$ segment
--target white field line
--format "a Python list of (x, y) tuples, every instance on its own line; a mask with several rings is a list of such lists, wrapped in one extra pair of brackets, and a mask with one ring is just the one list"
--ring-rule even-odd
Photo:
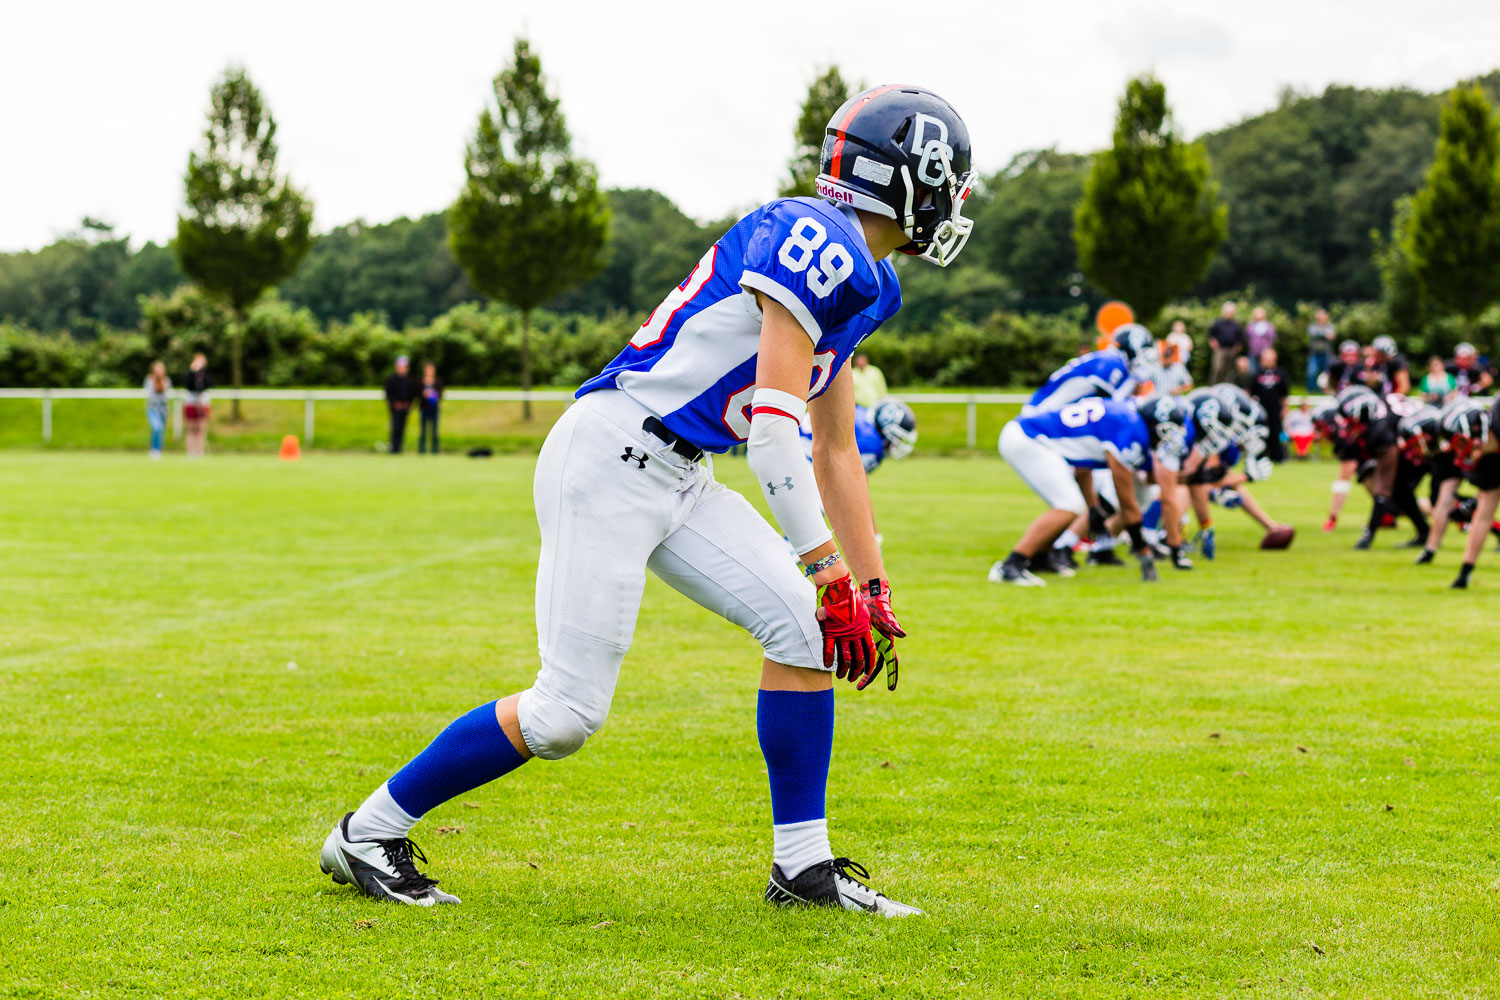
[(200, 629), (204, 626), (252, 616), (282, 605), (291, 604), (343, 590), (365, 586), (439, 564), (466, 559), (501, 547), (507, 540), (498, 538), (491, 541), (433, 555), (394, 567), (359, 574), (313, 587), (220, 609), (162, 621), (153, 628), (124, 635), (13, 654), (0, 654), (0, 667), (24, 667), (43, 661), (53, 661), (85, 653), (121, 649), (150, 644), (171, 633)]

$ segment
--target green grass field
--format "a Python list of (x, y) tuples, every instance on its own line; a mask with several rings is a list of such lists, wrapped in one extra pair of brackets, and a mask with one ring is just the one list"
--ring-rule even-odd
[[(1259, 492), (1270, 511), (1303, 527), (1291, 552), (1262, 554), (1246, 517), (1223, 513), (1219, 561), (1145, 587), (1130, 570), (1091, 570), (1038, 591), (998, 588), (983, 578), (1038, 505), (997, 458), (913, 459), (878, 472), (872, 483), (907, 639), (899, 692), (841, 690), (830, 804), (835, 850), (863, 861), (889, 895), (927, 908), (927, 918), (884, 922), (851, 913), (774, 911), (760, 900), (770, 860), (769, 808), (753, 719), (759, 653), (748, 638), (652, 580), (609, 725), (572, 760), (534, 763), (433, 813), (413, 833), (463, 906), (422, 910), (372, 902), (318, 874), (316, 852), (330, 825), (462, 710), (526, 685), (536, 669), (531, 599), (537, 540), (531, 509), (531, 460), (312, 455), (296, 465), (250, 455), (150, 462), (135, 454), (0, 452), (0, 735), (8, 848), (0, 861), (0, 995), (8, 997), (938, 997), (1495, 996), (1500, 990), (1500, 712), (1500, 664), (1493, 653), (1500, 557), (1487, 556), (1469, 593), (1447, 593), (1461, 536), (1452, 536), (1436, 567), (1416, 569), (1388, 532), (1371, 553), (1350, 552), (1355, 530), (1319, 534), (1331, 466), (1286, 467)], [(719, 478), (744, 487), (745, 465), (723, 460)]]

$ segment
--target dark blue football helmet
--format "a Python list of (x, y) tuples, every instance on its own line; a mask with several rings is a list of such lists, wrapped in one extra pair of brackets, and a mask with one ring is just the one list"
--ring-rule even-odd
[(959, 254), (972, 229), (972, 220), (964, 218), (961, 211), (973, 185), (970, 141), (965, 122), (945, 100), (922, 88), (888, 85), (861, 92), (843, 105), (828, 124), (821, 154), (821, 171), (815, 184), (818, 196), (896, 220), (912, 242), (898, 249), (945, 267)]

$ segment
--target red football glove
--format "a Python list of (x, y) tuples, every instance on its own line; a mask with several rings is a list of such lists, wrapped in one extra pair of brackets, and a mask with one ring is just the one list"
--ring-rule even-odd
[(898, 658), (895, 651), (894, 640), (908, 635), (895, 618), (890, 600), (889, 581), (878, 577), (861, 586), (861, 596), (868, 610), (873, 628), (877, 657), (875, 669), (858, 685), (862, 689), (884, 670), (889, 690), (894, 690), (898, 682)]
[(818, 618), (824, 641), (824, 667), (836, 667), (836, 677), (858, 684), (867, 675), (873, 678), (876, 661), (869, 611), (854, 587), (851, 577), (847, 576), (819, 588)]

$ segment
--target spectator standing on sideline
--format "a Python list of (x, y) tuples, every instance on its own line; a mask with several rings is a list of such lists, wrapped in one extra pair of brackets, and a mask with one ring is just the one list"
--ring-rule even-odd
[(167, 375), (164, 363), (159, 360), (152, 363), (143, 385), (146, 397), (146, 412), (150, 433), (150, 457), (155, 460), (161, 458), (170, 401), (171, 382)]
[(1259, 367), (1249, 390), (1266, 411), (1268, 424), (1267, 441), (1267, 457), (1278, 464), (1286, 459), (1286, 453), (1282, 436), (1289, 392), (1289, 380), (1287, 374), (1279, 367), (1277, 353), (1273, 347), (1263, 349), (1258, 359)]
[(1445, 369), (1452, 376), (1456, 390), (1464, 396), (1480, 394), (1491, 387), (1494, 381), (1494, 373), (1491, 366), (1480, 363), (1477, 352), (1473, 345), (1467, 342), (1462, 342), (1456, 345), (1454, 359)]
[(402, 450), (406, 426), (412, 403), (418, 398), (419, 390), (416, 380), (411, 377), (409, 370), (409, 358), (403, 354), (396, 359), (394, 372), (387, 378), (384, 390), (390, 416), (390, 432), (389, 453), (399, 454)]
[(192, 359), (183, 384), (185, 395), (183, 407), (186, 453), (188, 458), (200, 458), (205, 454), (206, 433), (210, 410), (209, 391), (212, 386), (212, 381), (208, 373), (206, 355), (197, 352)]
[(424, 363), (420, 400), (419, 454), (427, 451), (429, 428), (431, 435), (431, 452), (435, 454), (439, 453), (439, 411), (443, 388), (436, 375), (435, 365)]
[(871, 364), (867, 355), (861, 352), (854, 357), (851, 374), (855, 404), (872, 410), (875, 406), (889, 395), (885, 376), (879, 368)]
[(1162, 373), (1161, 390), (1173, 394), (1181, 394), (1191, 390), (1193, 383), (1188, 368), (1194, 343), (1186, 330), (1185, 321), (1178, 320), (1173, 323), (1171, 331), (1164, 339), (1158, 342), (1158, 350)]
[(1435, 406), (1441, 406), (1449, 395), (1456, 390), (1456, 381), (1445, 365), (1442, 358), (1435, 355), (1429, 358), (1428, 372), (1421, 380), (1420, 387), (1425, 400)]
[(1235, 358), (1234, 369), (1234, 374), (1230, 382), (1234, 385), (1248, 392), (1252, 387), (1254, 380), (1254, 375), (1252, 371), (1249, 358), (1242, 355)]
[(1304, 400), (1300, 407), (1289, 412), (1286, 417), (1284, 429), (1294, 448), (1295, 457), (1304, 460), (1309, 457), (1316, 435), (1316, 429), (1311, 415), (1310, 404)]
[(1306, 374), (1306, 389), (1309, 394), (1318, 393), (1319, 377), (1329, 368), (1336, 331), (1330, 320), (1329, 314), (1325, 308), (1316, 311), (1314, 322), (1308, 326), (1308, 352)]
[(1236, 358), (1240, 356), (1245, 347), (1245, 332), (1242, 324), (1235, 318), (1236, 303), (1229, 301), (1222, 304), (1220, 317), (1209, 327), (1209, 333), (1212, 356), (1210, 383), (1214, 384), (1233, 381), (1236, 369)]
[(1277, 335), (1276, 327), (1267, 318), (1266, 310), (1262, 307), (1256, 307), (1252, 313), (1252, 321), (1246, 329), (1247, 354), (1251, 362), (1252, 373), (1259, 374), (1260, 360), (1264, 351), (1275, 346)]

